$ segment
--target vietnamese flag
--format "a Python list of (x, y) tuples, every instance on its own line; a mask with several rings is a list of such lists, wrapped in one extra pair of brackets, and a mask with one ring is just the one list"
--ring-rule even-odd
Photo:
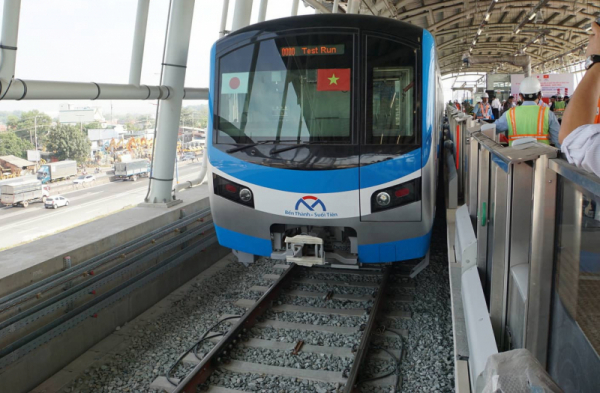
[(350, 91), (350, 87), (351, 69), (317, 69), (317, 91)]

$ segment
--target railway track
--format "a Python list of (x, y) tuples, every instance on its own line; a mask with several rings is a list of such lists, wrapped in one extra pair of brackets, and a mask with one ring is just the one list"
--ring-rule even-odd
[(96, 317), (98, 312), (139, 288), (155, 279), (163, 273), (215, 243), (216, 239), (209, 209), (204, 209), (133, 240), (4, 297), (0, 299), (0, 368), (7, 366), (48, 341), (74, 327), (81, 322), (91, 317)]
[[(307, 268), (292, 264), (273, 266), (280, 274), (265, 274), (262, 279), (271, 285), (255, 285), (249, 289), (260, 295), (258, 299), (237, 299), (233, 304), (247, 310), (241, 315), (221, 315), (217, 324), (207, 331), (173, 363), (166, 375), (156, 378), (150, 388), (168, 392), (196, 392), (199, 388), (212, 392), (232, 393), (245, 391), (219, 385), (215, 375), (225, 373), (240, 376), (246, 375), (263, 376), (258, 378), (259, 383), (270, 376), (300, 380), (304, 383), (322, 383), (339, 392), (357, 392), (364, 386), (393, 388), (395, 392), (401, 389), (400, 365), (404, 354), (403, 343), (407, 338), (407, 330), (390, 329), (390, 321), (396, 319), (410, 320), (412, 315), (407, 309), (413, 301), (413, 296), (405, 294), (416, 287), (407, 273), (390, 268), (355, 271), (341, 271), (337, 269)], [(360, 337), (358, 344), (341, 347), (311, 340), (312, 334), (355, 335)], [(330, 359), (342, 359), (343, 369), (334, 371), (314, 366), (302, 367), (300, 358), (305, 354)], [(279, 332), (287, 330), (300, 332), (295, 343), (259, 338), (254, 333), (257, 329), (275, 329)], [(322, 315), (324, 320), (333, 316), (336, 322), (323, 324), (291, 322), (305, 314)], [(276, 365), (267, 357), (272, 350), (285, 353), (287, 358), (283, 363), (295, 364), (291, 367)], [(254, 361), (244, 360), (249, 350), (256, 354), (264, 351), (265, 358)], [(175, 378), (174, 374), (178, 367), (192, 368), (184, 378)], [(204, 355), (205, 342), (213, 343), (212, 348)], [(326, 388), (315, 387), (317, 391), (332, 391)], [(370, 362), (376, 362), (376, 367), (369, 367)], [(256, 390), (265, 390), (258, 385)], [(227, 330), (225, 324), (231, 324)], [(395, 345), (389, 345), (391, 339)]]

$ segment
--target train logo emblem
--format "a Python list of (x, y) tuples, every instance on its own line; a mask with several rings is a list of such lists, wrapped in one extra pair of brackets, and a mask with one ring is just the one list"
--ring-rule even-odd
[[(297, 201), (295, 208), (295, 210), (299, 210), (300, 205), (304, 205), (310, 212), (315, 211), (315, 207), (319, 205), (321, 206), (321, 210), (326, 213), (326, 208), (324, 203), (318, 198), (314, 196), (304, 196)], [(312, 204), (308, 204), (311, 203), (312, 201)]]

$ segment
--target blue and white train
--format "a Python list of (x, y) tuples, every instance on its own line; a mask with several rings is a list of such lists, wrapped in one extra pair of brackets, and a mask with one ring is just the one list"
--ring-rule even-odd
[(208, 173), (212, 213), (219, 243), (242, 253), (281, 258), (285, 239), (300, 234), (322, 239), (327, 261), (351, 264), (385, 263), (424, 259), (428, 253), (435, 211), (438, 160), (443, 108), (440, 77), (433, 36), (425, 29), (390, 19), (367, 16), (330, 14), (280, 19), (253, 25), (237, 31), (218, 41), (212, 51), (208, 145)]

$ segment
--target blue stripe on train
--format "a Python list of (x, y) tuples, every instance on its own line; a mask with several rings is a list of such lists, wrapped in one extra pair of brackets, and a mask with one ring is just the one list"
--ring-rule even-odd
[[(425, 256), (429, 247), (431, 233), (431, 229), (426, 235), (419, 237), (391, 242), (365, 245), (358, 245), (359, 262), (364, 263), (377, 263), (401, 261), (421, 258)], [(252, 254), (261, 256), (270, 257), (272, 252), (272, 245), (270, 240), (254, 237), (229, 230), (215, 225), (215, 229), (219, 240), (220, 245), (233, 249)]]
[(392, 242), (363, 245), (358, 246), (359, 263), (377, 263), (403, 261), (420, 258), (425, 256), (429, 248), (432, 231), (430, 230), (428, 233), (422, 236), (408, 239), (400, 240)]
[[(358, 178), (360, 169), (356, 168), (333, 170), (321, 170), (309, 171), (275, 168), (249, 163), (231, 156), (215, 148), (209, 144), (209, 157), (211, 165), (231, 176), (246, 182), (267, 188), (288, 192), (307, 193), (329, 193), (349, 191), (358, 189), (359, 183)], [(421, 150), (420, 148), (401, 156), (397, 157), (391, 160), (369, 165), (361, 168), (362, 174), (361, 184), (363, 188), (374, 186), (390, 182), (419, 170)]]
[(425, 167), (430, 156), (433, 140), (432, 142), (433, 125), (435, 114), (435, 87), (436, 83), (434, 59), (435, 59), (435, 49), (433, 37), (427, 30), (423, 30), (422, 57), (422, 122), (423, 151), (422, 162), (423, 167)]
[(272, 252), (272, 245), (270, 240), (258, 238), (233, 231), (214, 225), (220, 245), (231, 249), (262, 256), (270, 257)]

